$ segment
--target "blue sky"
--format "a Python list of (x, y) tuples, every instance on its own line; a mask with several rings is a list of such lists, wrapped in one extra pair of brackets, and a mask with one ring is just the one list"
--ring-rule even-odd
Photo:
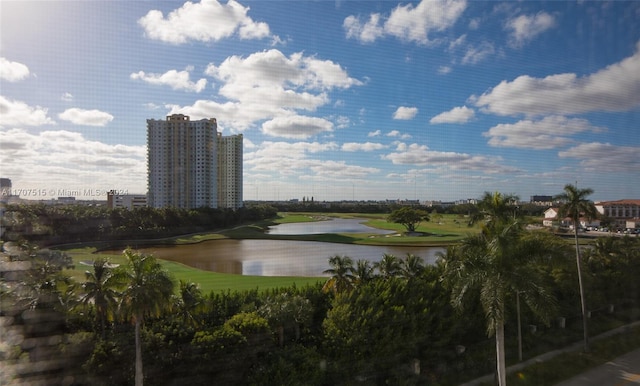
[(526, 199), (535, 194), (555, 195), (569, 182), (594, 189), (594, 201), (640, 197), (640, 2), (626, 1), (538, 1), (512, 2), (451, 0), (412, 2), (370, 1), (262, 1), (222, 2), (204, 0), (197, 2), (92, 1), (0, 2), (0, 176), (11, 178), (15, 192), (35, 190), (38, 198), (54, 198), (67, 190), (86, 200), (89, 193), (115, 189), (132, 193), (146, 193), (146, 120), (183, 112), (195, 119), (216, 117), (223, 135), (244, 134), (244, 193), (245, 199), (396, 199), (449, 200), (479, 197), (485, 190), (512, 193)]

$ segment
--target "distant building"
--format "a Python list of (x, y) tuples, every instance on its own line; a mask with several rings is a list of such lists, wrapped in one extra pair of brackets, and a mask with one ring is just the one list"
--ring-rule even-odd
[(553, 196), (543, 195), (532, 195), (534, 196), (530, 196), (530, 203), (535, 205), (544, 206), (549, 206), (553, 205)]
[[(551, 227), (555, 225), (563, 227), (573, 228), (573, 223), (571, 219), (567, 217), (563, 218), (558, 218), (559, 208), (552, 208), (547, 209), (544, 213), (543, 226)], [(600, 226), (600, 220), (596, 219), (589, 219), (585, 217), (581, 217), (578, 222), (579, 228), (596, 227)]]
[[(612, 222), (611, 226), (618, 228), (634, 228), (636, 224), (640, 223), (640, 199), (621, 199), (623, 200), (595, 202), (595, 206), (599, 213), (604, 216), (610, 218)], [(634, 223), (633, 227), (627, 226)]]
[[(236, 209), (242, 206), (242, 136), (222, 137), (217, 133), (217, 120), (214, 118), (191, 121), (189, 116), (175, 113), (164, 120), (147, 119), (148, 185), (148, 205), (155, 208), (172, 207), (178, 208), (219, 207)], [(221, 151), (223, 156), (219, 157)]]
[(119, 194), (113, 190), (107, 193), (107, 207), (111, 209), (120, 208), (133, 209), (147, 206), (147, 196), (142, 194), (137, 195), (133, 194)]

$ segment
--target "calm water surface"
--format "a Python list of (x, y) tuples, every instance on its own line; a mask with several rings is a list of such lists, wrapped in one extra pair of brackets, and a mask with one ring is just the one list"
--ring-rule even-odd
[[(362, 259), (374, 262), (379, 261), (385, 253), (393, 254), (401, 258), (410, 253), (422, 257), (427, 265), (436, 262), (436, 253), (445, 249), (440, 247), (371, 246), (304, 241), (272, 240), (238, 240), (222, 239), (187, 245), (150, 247), (141, 249), (143, 253), (151, 253), (158, 258), (178, 262), (200, 269), (225, 273), (266, 276), (323, 276), (322, 272), (329, 268), (328, 259), (336, 255), (347, 255), (355, 261)], [(364, 226), (361, 219), (333, 219), (328, 221), (301, 223), (283, 224), (269, 228), (269, 234), (290, 235), (329, 233), (370, 233), (385, 234), (394, 232)]]
[(390, 253), (402, 258), (408, 253), (412, 253), (423, 258), (426, 264), (433, 264), (436, 260), (436, 252), (446, 250), (440, 247), (416, 247), (372, 246), (304, 241), (264, 240), (213, 240), (195, 244), (164, 247), (153, 247), (141, 249), (143, 253), (151, 253), (158, 258), (178, 262), (200, 269), (218, 272), (248, 275), (271, 276), (322, 276), (322, 272), (329, 268), (328, 259), (335, 255), (347, 255), (355, 261), (362, 259), (368, 260), (372, 262), (379, 261), (384, 253)]

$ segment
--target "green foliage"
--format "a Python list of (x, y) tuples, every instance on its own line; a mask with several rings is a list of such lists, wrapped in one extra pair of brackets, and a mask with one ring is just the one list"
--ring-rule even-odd
[(410, 285), (404, 279), (390, 278), (386, 280), (376, 280), (361, 286), (353, 291), (336, 295), (332, 309), (328, 312), (324, 323), (325, 335), (325, 344), (328, 351), (334, 359), (331, 370), (345, 377), (361, 376), (383, 382), (394, 378), (395, 371), (409, 364), (414, 358), (418, 358), (432, 338), (433, 324), (436, 317), (431, 308), (432, 299), (427, 296), (431, 286), (424, 281)]

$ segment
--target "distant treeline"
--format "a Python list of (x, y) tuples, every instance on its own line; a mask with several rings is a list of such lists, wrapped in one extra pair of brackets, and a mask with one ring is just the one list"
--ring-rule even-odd
[(209, 231), (227, 228), (251, 221), (257, 221), (274, 217), (278, 214), (276, 208), (266, 205), (257, 205), (236, 210), (207, 208), (189, 209), (165, 208), (159, 209), (146, 207), (129, 210), (121, 208), (112, 209), (102, 206), (62, 205), (47, 205), (43, 204), (29, 205), (7, 205), (1, 220), (5, 231), (1, 239), (7, 241), (15, 241), (22, 240), (44, 245), (60, 244), (78, 242), (170, 237), (176, 235)]
[[(312, 212), (335, 213), (390, 213), (403, 205), (392, 202), (387, 203), (383, 202), (322, 202), (306, 200), (307, 201), (287, 202), (269, 202), (268, 204), (281, 212)], [(445, 206), (439, 205), (417, 205), (411, 206), (417, 209), (423, 210), (429, 213), (452, 214), (471, 215), (478, 212), (477, 205), (466, 203), (467, 204), (449, 205)], [(542, 216), (544, 212), (549, 207), (526, 203), (518, 205), (518, 211), (525, 216)]]

